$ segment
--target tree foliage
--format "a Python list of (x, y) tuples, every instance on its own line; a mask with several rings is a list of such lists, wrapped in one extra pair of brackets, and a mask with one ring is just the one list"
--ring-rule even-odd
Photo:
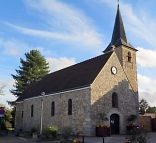
[(141, 101), (139, 103), (139, 113), (143, 115), (143, 113), (144, 115), (146, 111), (149, 106), (146, 100), (145, 99), (141, 99)]
[(1, 118), (1, 125), (0, 125), (2, 130), (6, 130), (8, 128), (12, 128), (12, 124), (13, 120), (12, 115), (13, 109), (7, 108), (5, 105), (1, 104), (0, 103), (0, 107), (3, 107), (5, 111), (4, 118)]
[(154, 106), (155, 107), (151, 107), (149, 106), (146, 111), (146, 113), (156, 113), (156, 107)]
[(25, 54), (25, 60), (21, 58), (20, 61), (21, 65), (17, 71), (16, 69), (16, 75), (14, 75), (12, 74), (13, 79), (15, 80), (14, 89), (11, 90), (11, 93), (16, 96), (19, 97), (21, 96), (23, 92), (26, 87), (26, 86), (39, 80), (45, 75), (48, 74), (49, 70), (49, 65), (46, 61), (45, 59), (38, 50), (31, 50), (30, 52), (26, 53)]

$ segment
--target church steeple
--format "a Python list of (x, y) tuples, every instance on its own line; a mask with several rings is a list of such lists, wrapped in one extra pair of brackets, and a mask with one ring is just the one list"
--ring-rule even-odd
[(123, 41), (126, 45), (127, 41), (127, 40), (125, 32), (123, 23), (119, 7), (119, 3), (118, 5), (117, 12), (115, 22), (113, 33), (111, 41), (111, 45), (116, 45), (117, 46), (123, 43)]
[(112, 52), (112, 50), (117, 57), (120, 63), (126, 76), (131, 87), (133, 91), (137, 92), (138, 91), (137, 80), (136, 62), (136, 55), (137, 49), (136, 49), (130, 44), (129, 44), (127, 40), (125, 31), (121, 15), (119, 5), (118, 3), (117, 13), (116, 15), (114, 27), (111, 41), (107, 48), (105, 49), (104, 53)]
[(111, 41), (107, 48), (103, 51), (105, 53), (111, 51), (112, 51), (114, 45), (116, 47), (123, 45), (127, 46), (131, 48), (133, 48), (132, 45), (129, 44), (127, 40), (125, 31), (123, 23), (122, 18), (120, 11), (119, 5), (118, 3), (116, 18), (115, 17), (115, 22), (113, 32)]

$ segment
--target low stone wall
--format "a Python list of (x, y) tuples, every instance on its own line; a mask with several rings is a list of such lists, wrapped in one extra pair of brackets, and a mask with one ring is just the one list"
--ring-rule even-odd
[(141, 116), (140, 115), (139, 120), (140, 125), (145, 131), (150, 132), (152, 131), (151, 121), (151, 117), (149, 116)]

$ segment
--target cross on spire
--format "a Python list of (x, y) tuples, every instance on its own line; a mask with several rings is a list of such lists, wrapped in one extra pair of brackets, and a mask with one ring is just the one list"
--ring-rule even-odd
[(117, 0), (118, 4), (116, 18), (115, 17), (115, 22), (113, 31), (112, 38), (110, 43), (107, 47), (103, 52), (105, 53), (111, 51), (112, 51), (113, 46), (118, 47), (122, 45), (124, 45), (133, 49), (135, 50), (137, 49), (135, 49), (129, 44), (127, 40), (125, 31), (123, 23), (122, 18), (120, 11), (119, 4), (120, 0)]
[(119, 6), (120, 1), (118, 0), (117, 0), (118, 2), (118, 8)]
[(125, 32), (123, 23), (119, 7), (118, 7), (116, 16), (114, 28), (112, 37), (111, 44), (113, 45), (117, 44), (120, 40), (125, 42), (126, 44), (127, 42), (127, 40)]
[(111, 41), (107, 48), (106, 48), (104, 52), (109, 51), (111, 49), (112, 45), (117, 46), (122, 45), (120, 44), (124, 44), (127, 45), (127, 41), (126, 34), (125, 32), (123, 23), (120, 11), (119, 4), (119, 0), (116, 1), (118, 1), (118, 5), (116, 17), (115, 21), (114, 28)]

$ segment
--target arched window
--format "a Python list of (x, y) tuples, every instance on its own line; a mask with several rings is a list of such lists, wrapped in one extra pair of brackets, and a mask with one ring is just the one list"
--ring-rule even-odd
[(35, 106), (31, 105), (31, 117), (33, 117), (34, 113), (34, 107)]
[(23, 110), (21, 115), (23, 119), (24, 113), (24, 111)]
[(131, 62), (132, 56), (131, 57), (131, 52), (128, 52), (128, 57), (127, 55), (128, 60), (127, 58), (128, 62)]
[(118, 108), (118, 97), (117, 93), (114, 92), (112, 95), (112, 107), (114, 108)]
[(68, 115), (72, 115), (72, 100), (70, 98), (68, 101)]
[(52, 102), (51, 105), (51, 116), (54, 116), (55, 114), (55, 102)]

